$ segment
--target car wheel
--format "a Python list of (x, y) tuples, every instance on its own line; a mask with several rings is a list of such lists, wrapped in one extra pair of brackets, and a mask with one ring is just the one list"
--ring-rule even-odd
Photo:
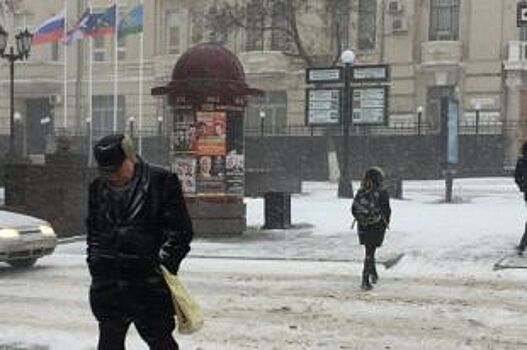
[(35, 258), (28, 258), (26, 259), (21, 259), (9, 261), (7, 263), (13, 267), (16, 268), (25, 268), (33, 266), (36, 263), (37, 259)]

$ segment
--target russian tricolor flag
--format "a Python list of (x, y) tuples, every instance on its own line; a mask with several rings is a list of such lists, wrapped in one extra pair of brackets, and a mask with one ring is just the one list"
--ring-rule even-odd
[(65, 17), (63, 12), (62, 12), (47, 20), (33, 30), (33, 34), (32, 45), (40, 45), (52, 42), (60, 41), (64, 37), (65, 25)]

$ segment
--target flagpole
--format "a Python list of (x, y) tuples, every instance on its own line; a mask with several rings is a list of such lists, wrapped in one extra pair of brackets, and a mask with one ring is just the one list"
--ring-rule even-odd
[(113, 133), (117, 132), (117, 119), (118, 115), (117, 111), (118, 107), (118, 101), (117, 97), (118, 91), (118, 30), (119, 14), (119, 10), (117, 1), (115, 1), (115, 22), (114, 27), (115, 25), (114, 32), (114, 102), (113, 125)]
[[(89, 35), (89, 71), (88, 76), (89, 74), (88, 83), (88, 109), (89, 131), (88, 129), (89, 135), (89, 154), (88, 165), (91, 166), (92, 158), (93, 129), (93, 122), (94, 124), (93, 115), (93, 37)], [(90, 16), (92, 13), (91, 0), (88, 0), (88, 5)]]
[[(63, 127), (65, 132), (67, 128), (67, 115), (68, 111), (67, 108), (68, 100), (67, 102), (68, 94), (67, 77), (68, 73), (67, 64), (68, 64), (67, 53), (67, 46), (63, 42), (64, 54), (64, 88), (63, 109), (64, 107), (63, 114), (64, 112), (63, 119)], [(66, 40), (67, 36), (68, 11), (67, 2), (69, 0), (64, 0), (64, 40)]]
[[(143, 76), (144, 54), (144, 20), (142, 17), (142, 23), (143, 27), (140, 33), (140, 47), (139, 82), (139, 98), (138, 133), (138, 147), (139, 155), (142, 155), (142, 137), (143, 123), (142, 125), (143, 119), (143, 81), (144, 77)], [(139, 5), (143, 6), (142, 0), (141, 0)], [(144, 8), (141, 9), (144, 11)]]

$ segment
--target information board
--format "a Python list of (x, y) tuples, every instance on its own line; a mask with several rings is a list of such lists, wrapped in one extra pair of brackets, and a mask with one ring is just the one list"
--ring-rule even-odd
[(343, 80), (342, 67), (335, 67), (333, 68), (308, 68), (306, 71), (306, 83), (328, 83), (333, 82), (337, 83)]
[(387, 82), (389, 79), (389, 65), (364, 65), (362, 66), (354, 66), (352, 69), (352, 82)]
[(340, 123), (340, 108), (341, 94), (340, 89), (308, 89), (306, 92), (306, 121), (308, 125), (335, 125)]
[(352, 90), (352, 124), (384, 124), (386, 120), (387, 108), (387, 87), (354, 87)]
[(527, 3), (517, 3), (517, 27), (527, 27)]

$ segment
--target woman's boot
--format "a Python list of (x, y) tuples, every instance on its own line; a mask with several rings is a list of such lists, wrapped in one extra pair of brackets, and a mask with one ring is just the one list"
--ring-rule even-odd
[(375, 260), (373, 260), (371, 264), (371, 270), (370, 268), (371, 273), (370, 278), (371, 278), (371, 282), (372, 284), (376, 284), (378, 280), (378, 275), (376, 269)]
[(370, 273), (371, 269), (370, 265), (369, 260), (367, 257), (364, 262), (364, 264), (362, 276), (361, 289), (365, 291), (369, 291), (373, 288), (370, 282)]

